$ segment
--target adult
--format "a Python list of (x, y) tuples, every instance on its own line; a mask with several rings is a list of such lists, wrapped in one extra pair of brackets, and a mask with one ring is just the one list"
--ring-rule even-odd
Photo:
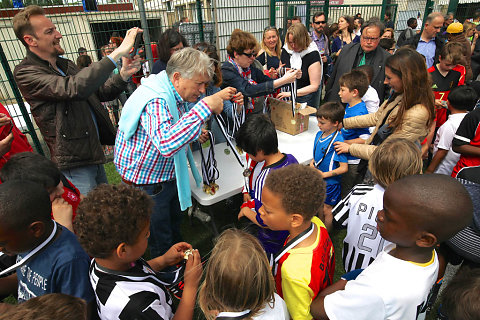
[(124, 183), (142, 189), (152, 196), (154, 207), (151, 217), (149, 245), (152, 258), (163, 254), (175, 243), (181, 240), (180, 225), (182, 215), (181, 211), (191, 206), (191, 196), (187, 160), (187, 153), (194, 178), (199, 178), (188, 144), (197, 139), (203, 143), (207, 138), (206, 132), (202, 132), (202, 126), (212, 113), (218, 114), (222, 111), (223, 101), (233, 98), (235, 90), (230, 88), (213, 95), (206, 97), (196, 104), (190, 111), (186, 112), (186, 102), (194, 102), (204, 93), (212, 78), (214, 71), (213, 61), (204, 53), (192, 48), (187, 48), (172, 55), (165, 70), (159, 74), (151, 75), (143, 80), (141, 85), (126, 102), (120, 121), (115, 147), (114, 163)]
[(386, 28), (381, 36), (382, 40), (383, 38), (390, 39), (394, 39), (394, 29), (390, 28)]
[(385, 84), (390, 86), (393, 90), (393, 95), (379, 107), (378, 111), (371, 114), (348, 118), (343, 120), (343, 126), (347, 129), (375, 126), (373, 133), (363, 144), (357, 144), (335, 143), (335, 149), (339, 154), (348, 152), (353, 156), (368, 160), (377, 146), (387, 139), (402, 138), (415, 142), (420, 146), (421, 141), (425, 138), (429, 131), (430, 126), (434, 118), (434, 98), (424, 60), (420, 54), (409, 48), (401, 48), (393, 55), (388, 57), (385, 64)]
[(394, 29), (394, 24), (392, 20), (392, 14), (390, 12), (386, 12), (384, 16), (384, 24), (386, 29), (391, 28), (389, 29)]
[[(292, 68), (297, 70), (301, 70), (301, 77), (297, 81), (296, 101), (302, 103), (306, 102), (308, 106), (318, 107), (319, 99), (319, 88), (322, 77), (322, 63), (317, 46), (311, 39), (306, 28), (303, 24), (293, 24), (287, 31), (285, 43), (282, 49), (281, 60), (285, 65), (286, 68)], [(291, 92), (281, 92), (277, 98), (291, 97)]]
[(158, 60), (154, 63), (151, 74), (157, 74), (166, 69), (166, 66), (170, 58), (175, 52), (189, 46), (186, 40), (177, 30), (173, 29), (168, 29), (160, 35), (158, 43), (162, 45), (157, 46), (158, 54)]
[(446, 35), (449, 42), (456, 42), (461, 44), (463, 57), (464, 57), (464, 66), (466, 70), (466, 74), (465, 79), (467, 81), (472, 79), (471, 59), (472, 53), (471, 48), (471, 44), (465, 36), (462, 23), (456, 22), (450, 24), (446, 30)]
[(433, 12), (427, 16), (425, 21), (425, 25), (422, 33), (418, 34), (404, 42), (403, 46), (404, 45), (409, 45), (416, 49), (416, 51), (423, 55), (426, 60), (427, 68), (430, 68), (434, 63), (438, 63), (438, 57), (442, 48), (444, 44), (444, 40), (437, 35), (444, 22), (444, 18), (442, 14), (438, 12)]
[(281, 46), (281, 42), (279, 37), (279, 33), (276, 27), (269, 26), (264, 29), (263, 34), (261, 45), (261, 49), (258, 54), (256, 58), (261, 64), (264, 70), (268, 70), (271, 77), (274, 74), (275, 70), (279, 68), (280, 64)]
[(407, 28), (401, 32), (401, 33), (398, 38), (397, 42), (397, 46), (400, 47), (404, 44), (405, 41), (409, 39), (414, 37), (416, 33), (415, 30), (417, 26), (417, 22), (416, 18), (409, 18), (407, 21)]
[(448, 26), (454, 22), (454, 15), (451, 11), (444, 16), (444, 23), (440, 31), (441, 35), (443, 35), (445, 34), (448, 27)]
[(423, 23), (423, 20), (421, 18), (421, 14), (422, 13), (418, 12), (416, 20), (417, 20), (417, 26), (415, 30), (418, 35), (421, 31)]
[(77, 58), (77, 62), (76, 63), (79, 69), (82, 69), (91, 65), (92, 61), (91, 57), (87, 55), (81, 55)]
[(364, 19), (360, 17), (355, 17), (354, 20), (354, 32), (356, 36), (360, 37), (361, 35), (361, 28), (364, 23)]
[[(311, 25), (313, 30), (310, 32), (310, 36), (313, 42), (316, 44), (321, 57), (323, 68), (322, 72), (324, 76), (320, 86), (322, 86), (325, 81), (325, 76), (329, 75), (329, 65), (331, 65), (332, 60), (330, 56), (330, 51), (329, 38), (326, 33), (328, 28), (327, 24), (327, 20), (324, 12), (318, 12), (313, 15)], [(322, 91), (320, 88), (320, 92)]]
[(379, 97), (380, 101), (384, 101), (385, 89), (384, 83), (385, 73), (385, 62), (389, 54), (383, 49), (379, 47), (380, 36), (383, 30), (383, 24), (377, 21), (369, 21), (362, 27), (362, 35), (360, 38), (360, 43), (352, 43), (344, 47), (336, 62), (330, 78), (327, 83), (325, 101), (340, 101), (338, 94), (340, 88), (339, 84), (339, 80), (342, 75), (361, 65), (369, 65), (373, 67), (374, 71), (374, 75), (370, 84), (377, 92)]
[(352, 42), (359, 42), (359, 38), (353, 32), (354, 25), (353, 22), (353, 18), (349, 16), (343, 16), (339, 17), (338, 24), (339, 36), (332, 41), (332, 47), (331, 49), (332, 55), (338, 56), (341, 52), (344, 46)]
[(302, 22), (300, 17), (298, 16), (294, 16), (293, 18), (292, 16), (291, 23), (292, 25), (298, 23), (300, 23), (301, 25)]
[[(263, 104), (266, 99), (253, 99), (274, 93), (276, 89), (286, 84), (294, 82), (298, 75), (299, 77), (301, 72), (294, 70), (290, 70), (281, 78), (277, 79), (273, 79), (265, 75), (262, 70), (256, 68), (251, 66), (255, 59), (256, 55), (255, 50), (258, 46), (255, 38), (251, 33), (243, 31), (239, 29), (235, 29), (232, 33), (226, 49), (228, 55), (227, 60), (221, 66), (223, 81), (222, 88), (229, 86), (233, 87), (243, 94), (244, 98), (244, 104), (247, 112), (259, 113), (263, 112)], [(278, 77), (276, 73), (272, 77), (274, 78)]]
[[(80, 71), (74, 62), (61, 57), (65, 53), (60, 44), (62, 36), (50, 19), (46, 17), (43, 8), (31, 5), (17, 13), (13, 19), (13, 28), (17, 37), (27, 49), (26, 57), (15, 67), (14, 74), (15, 80), (24, 98), (29, 104), (36, 123), (40, 130), (49, 149), (52, 160), (57, 163), (63, 174), (84, 194), (100, 183), (108, 183), (103, 165), (105, 158), (102, 145), (113, 145), (115, 140), (115, 130), (105, 109), (100, 102), (114, 99), (126, 88), (128, 79), (140, 68), (140, 56), (133, 59), (125, 58), (132, 47), (137, 33), (142, 31), (137, 28), (130, 29), (121, 45), (107, 57)], [(123, 57), (122, 68), (119, 74), (109, 79), (109, 75), (116, 68), (119, 57)]]
[(317, 46), (319, 52), (324, 66), (326, 65), (327, 59), (330, 55), (329, 42), (328, 36), (326, 34), (327, 22), (326, 17), (324, 12), (318, 12), (313, 15), (312, 19), (312, 23), (311, 25), (313, 30), (309, 33), (312, 40)]

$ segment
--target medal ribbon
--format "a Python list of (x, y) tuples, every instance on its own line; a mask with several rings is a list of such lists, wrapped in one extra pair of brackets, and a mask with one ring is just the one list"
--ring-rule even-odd
[(276, 275), (279, 261), (283, 256), (286, 253), (291, 249), (307, 238), (313, 233), (314, 229), (314, 225), (312, 222), (310, 228), (304, 231), (286, 243), (279, 252), (276, 253), (273, 259), (273, 272), (274, 276)]
[[(13, 265), (6, 269), (1, 272), (0, 271), (0, 276), (7, 274), (12, 271), (18, 268), (19, 268), (25, 264), (30, 260), (40, 251), (51, 243), (57, 231), (57, 223), (53, 221), (54, 225), (53, 229), (51, 233), (47, 239), (28, 253), (28, 254), (19, 261)], [(3, 255), (3, 253), (0, 254), (1, 255)]]
[(239, 113), (237, 112), (238, 108), (238, 107), (237, 103), (233, 102), (232, 101), (233, 109), (233, 128), (230, 137), (232, 140), (235, 136), (235, 134), (243, 123), (245, 122), (245, 106), (241, 105), (241, 112)]
[(200, 142), (201, 165), (203, 181), (204, 184), (209, 185), (214, 182), (219, 176), (219, 172), (217, 168), (217, 162), (215, 158), (214, 147), (215, 140), (213, 134), (208, 130), (210, 146), (208, 148), (206, 158), (203, 151), (202, 145)]
[(248, 309), (240, 312), (220, 312), (216, 318), (216, 320), (230, 320), (243, 319), (250, 315), (251, 314), (251, 310)]
[(297, 80), (296, 80), (290, 84), (291, 97), (292, 109), (292, 114), (294, 118), (295, 116), (296, 105), (297, 91)]
[[(334, 135), (330, 141), (328, 146), (323, 156), (319, 161), (315, 163), (315, 167), (318, 168), (318, 166), (322, 163), (330, 149), (333, 143), (333, 142), (337, 136), (339, 131), (336, 131), (335, 135)], [(321, 136), (320, 136), (316, 143), (314, 147), (314, 157), (315, 155), (316, 148), (318, 144), (318, 143), (321, 138)]]

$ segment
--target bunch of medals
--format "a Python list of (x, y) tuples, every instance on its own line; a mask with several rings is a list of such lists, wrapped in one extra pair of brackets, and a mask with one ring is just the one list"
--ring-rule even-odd
[[(296, 109), (297, 89), (297, 80), (295, 80), (295, 81), (287, 85), (283, 86), (280, 88), (280, 92), (290, 92), (291, 94), (292, 113), (293, 117), (295, 117)], [(285, 67), (281, 67), (280, 69), (279, 67), (279, 77), (281, 77), (286, 74), (286, 69)], [(288, 101), (288, 98), (284, 98), (281, 100)]]
[[(215, 158), (214, 145), (214, 137), (212, 133), (208, 130), (209, 140), (205, 143), (209, 143), (209, 147), (203, 148), (203, 144), (200, 144), (201, 164), (203, 183), (203, 191), (208, 194), (214, 195), (219, 188), (215, 181), (219, 176), (219, 172), (217, 168), (217, 162)], [(206, 157), (204, 154), (204, 149), (206, 149)]]

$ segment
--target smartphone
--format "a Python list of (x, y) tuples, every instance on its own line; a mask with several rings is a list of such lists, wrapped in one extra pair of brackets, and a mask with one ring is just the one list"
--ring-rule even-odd
[(130, 56), (133, 58), (137, 53), (138, 50), (141, 45), (142, 40), (142, 35), (141, 33), (137, 33), (134, 44), (133, 49), (131, 52)]
[(9, 122), (9, 123), (1, 127), (0, 128), (0, 140), (3, 140), (5, 138), (12, 132), (13, 128), (13, 123), (11, 119)]

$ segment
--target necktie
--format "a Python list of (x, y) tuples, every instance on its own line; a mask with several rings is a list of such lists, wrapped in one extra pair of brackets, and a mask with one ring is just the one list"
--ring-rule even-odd
[(365, 52), (364, 52), (362, 57), (358, 65), (358, 66), (362, 66), (365, 65), (366, 60), (365, 56)]

